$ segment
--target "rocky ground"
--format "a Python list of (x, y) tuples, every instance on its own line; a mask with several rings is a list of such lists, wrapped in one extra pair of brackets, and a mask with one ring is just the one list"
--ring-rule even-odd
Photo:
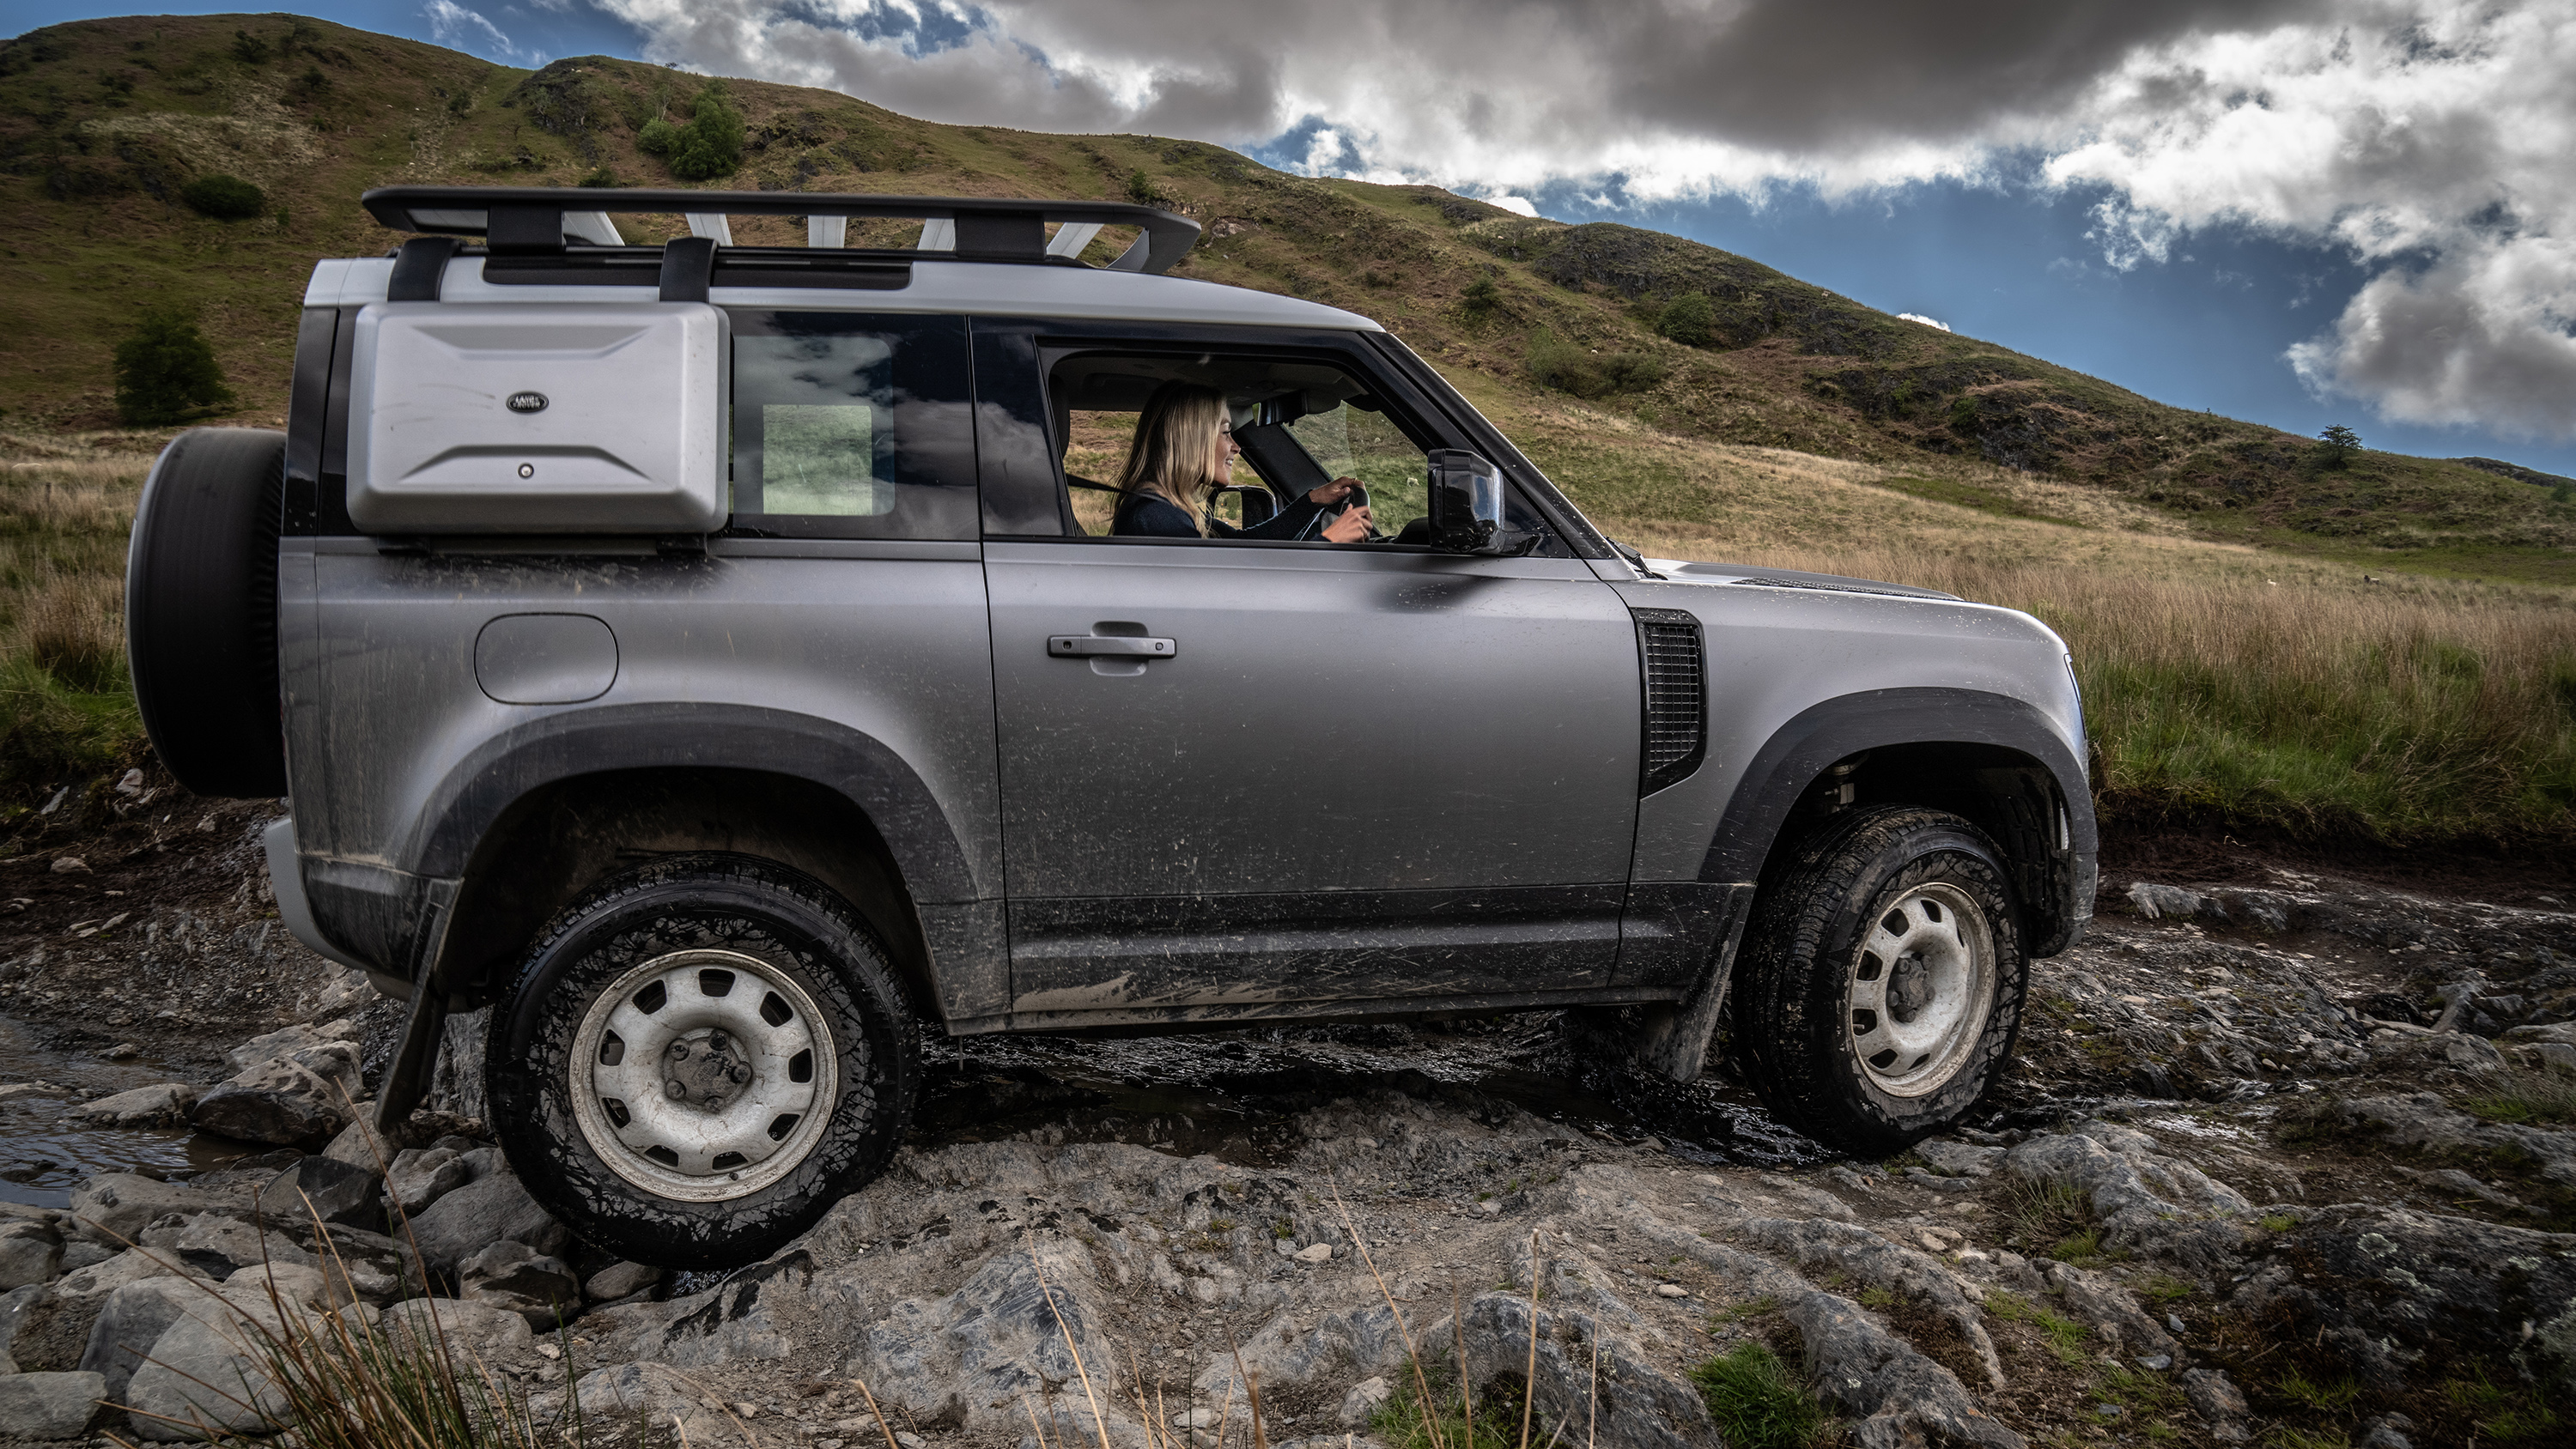
[(396, 1327), (429, 1311), (539, 1415), (647, 1416), (659, 1442), (841, 1447), (883, 1443), (863, 1382), (905, 1449), (1162, 1440), (1250, 1445), (1253, 1378), (1269, 1443), (1394, 1444), (1419, 1384), (1450, 1404), (1464, 1387), (1510, 1445), (1526, 1398), (1538, 1445), (1714, 1446), (1724, 1439), (1693, 1370), (1750, 1342), (1774, 1348), (1832, 1416), (1828, 1439), (1871, 1446), (2101, 1442), (2393, 1446), (2567, 1442), (2576, 1418), (2576, 918), (2550, 877), (2327, 870), (2221, 844), (2113, 862), (2092, 939), (2039, 969), (2017, 1066), (1971, 1126), (1889, 1162), (1845, 1160), (1778, 1127), (1731, 1081), (1662, 1089), (1612, 1070), (1552, 1018), (1131, 1040), (938, 1043), (921, 1129), (894, 1169), (773, 1259), (727, 1275), (666, 1276), (591, 1253), (538, 1211), (484, 1137), (469, 1084), (456, 1083), (396, 1141), (370, 1143), (339, 1104), (366, 1096), (389, 1051), (398, 1011), (284, 938), (257, 857), (264, 807), (178, 803), (137, 780), (26, 823), (0, 877), (0, 1016), (24, 1039), (1, 1086), (0, 1443), (96, 1442), (168, 1432), (92, 1400), (264, 1429), (262, 1408), (215, 1403), (193, 1381), (237, 1383), (239, 1325), (340, 1313)]

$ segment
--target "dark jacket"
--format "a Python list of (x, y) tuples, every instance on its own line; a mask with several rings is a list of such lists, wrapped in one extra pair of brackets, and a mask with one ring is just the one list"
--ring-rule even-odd
[[(1115, 509), (1110, 534), (1117, 537), (1201, 537), (1186, 511), (1157, 495), (1140, 492), (1124, 493)], [(1272, 519), (1242, 530), (1213, 518), (1208, 519), (1208, 538), (1242, 537), (1292, 540), (1304, 536), (1323, 508), (1302, 493)]]

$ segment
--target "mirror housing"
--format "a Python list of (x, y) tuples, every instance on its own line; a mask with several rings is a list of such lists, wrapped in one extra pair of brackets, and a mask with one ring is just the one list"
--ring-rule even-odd
[(1444, 449), (1428, 452), (1428, 519), (1432, 545), (1447, 552), (1474, 554), (1507, 553), (1503, 524), (1503, 481), (1499, 467), (1480, 455), (1466, 450)]

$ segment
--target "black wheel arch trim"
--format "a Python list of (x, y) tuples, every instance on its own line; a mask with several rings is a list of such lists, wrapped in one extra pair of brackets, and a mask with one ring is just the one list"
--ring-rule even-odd
[(624, 770), (721, 766), (756, 759), (766, 771), (801, 778), (844, 796), (876, 826), (915, 902), (964, 902), (980, 897), (965, 850), (931, 788), (896, 750), (857, 729), (795, 712), (736, 705), (660, 702), (574, 710), (542, 717), (490, 738), (453, 768), (430, 794), (420, 814), (422, 824), (405, 853), (409, 869), (425, 876), (461, 877), (485, 835), (510, 807), (533, 790), (583, 775)]
[(1699, 873), (1701, 882), (1758, 881), (1795, 805), (1825, 770), (1857, 753), (1894, 746), (1967, 744), (2003, 748), (2033, 759), (2052, 776), (2065, 816), (2066, 837), (2062, 864), (2049, 873), (2060, 899), (2027, 903), (2047, 918), (2032, 931), (2031, 954), (2047, 955), (2069, 943), (2090, 915), (2098, 834), (2089, 786), (2081, 759), (2049, 719), (2027, 701), (1986, 691), (1940, 687), (1908, 687), (1854, 693), (1818, 702), (1774, 730), (1748, 763), (1722, 815)]

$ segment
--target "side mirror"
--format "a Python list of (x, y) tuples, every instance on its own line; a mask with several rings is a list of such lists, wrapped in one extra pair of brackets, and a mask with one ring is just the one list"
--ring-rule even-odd
[(1475, 554), (1502, 552), (1503, 481), (1498, 466), (1471, 451), (1444, 449), (1428, 453), (1428, 520), (1432, 544), (1444, 551)]

